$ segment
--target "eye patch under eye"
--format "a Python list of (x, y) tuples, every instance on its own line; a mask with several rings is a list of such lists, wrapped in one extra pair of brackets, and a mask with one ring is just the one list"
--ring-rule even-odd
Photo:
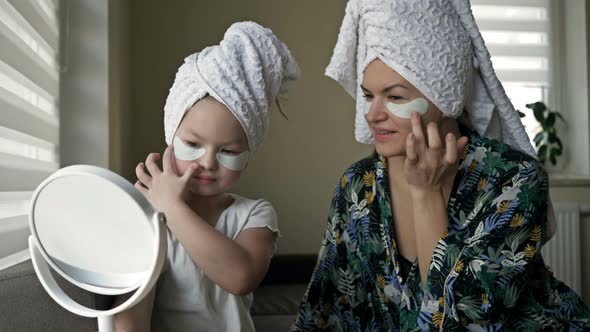
[(238, 171), (242, 170), (245, 168), (249, 158), (249, 151), (245, 151), (237, 155), (231, 155), (220, 152), (216, 153), (216, 158), (220, 164), (227, 168), (231, 170)]
[[(427, 112), (428, 108), (428, 102), (423, 98), (417, 98), (412, 101), (404, 104), (400, 104), (389, 102), (385, 104), (389, 112), (398, 117), (408, 119), (411, 117), (411, 112), (417, 112), (422, 115)], [(372, 103), (368, 102), (365, 102), (365, 115), (369, 112)]]
[[(190, 161), (199, 159), (206, 153), (206, 149), (201, 147), (191, 147), (187, 145), (179, 138), (175, 137), (173, 141), (174, 153), (177, 158), (181, 160)], [(216, 152), (216, 158), (221, 165), (233, 171), (239, 171), (245, 168), (249, 158), (249, 151), (245, 151), (237, 155), (233, 155), (220, 152)]]
[(206, 152), (205, 148), (199, 147), (193, 147), (189, 146), (183, 142), (179, 137), (175, 137), (173, 141), (174, 151), (175, 157), (181, 160), (189, 161), (198, 159), (203, 156)]

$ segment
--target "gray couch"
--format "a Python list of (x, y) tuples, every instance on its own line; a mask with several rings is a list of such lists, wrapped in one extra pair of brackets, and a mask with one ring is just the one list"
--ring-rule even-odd
[[(0, 332), (27, 332), (32, 331), (53, 332), (76, 332), (97, 331), (96, 320), (77, 316), (67, 311), (54, 302), (45, 291), (37, 278), (30, 260), (0, 271)], [(315, 262), (315, 256), (278, 256), (274, 258), (266, 278), (254, 294), (254, 303), (252, 309), (252, 315), (258, 332), (273, 332), (288, 331), (295, 317), (299, 303), (304, 293)], [(108, 308), (110, 298), (96, 296), (92, 294), (81, 290), (62, 280), (56, 275), (58, 281), (68, 294), (84, 305), (96, 308)]]

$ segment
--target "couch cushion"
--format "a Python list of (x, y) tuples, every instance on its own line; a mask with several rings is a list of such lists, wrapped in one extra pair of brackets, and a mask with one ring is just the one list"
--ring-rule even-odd
[[(35, 274), (31, 261), (29, 260), (0, 271), (0, 325), (4, 331), (97, 331), (96, 319), (77, 316), (58, 305), (46, 292)], [(56, 276), (57, 281), (67, 293), (82, 304), (92, 307), (96, 307), (96, 302), (92, 293), (85, 292)]]
[(254, 299), (251, 311), (251, 315), (295, 315), (297, 312), (302, 298), (306, 290), (307, 284), (276, 284), (266, 285), (262, 284), (254, 293)]

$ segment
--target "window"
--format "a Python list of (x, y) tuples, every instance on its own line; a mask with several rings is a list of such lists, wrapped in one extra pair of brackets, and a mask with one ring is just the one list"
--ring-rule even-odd
[(534, 118), (531, 110), (525, 107), (526, 104), (542, 101), (554, 108), (556, 104), (556, 92), (553, 88), (552, 70), (554, 70), (552, 51), (552, 28), (555, 24), (556, 15), (550, 6), (550, 0), (472, 0), (472, 10), (483, 37), (490, 52), (495, 70), (515, 108), (526, 114), (522, 120), (530, 139), (541, 129), (538, 123)]
[(28, 219), (29, 200), (36, 186), (59, 167), (59, 79), (60, 75), (59, 60), (59, 0), (0, 0), (0, 269), (20, 262), (28, 258), (27, 239), (29, 234)]

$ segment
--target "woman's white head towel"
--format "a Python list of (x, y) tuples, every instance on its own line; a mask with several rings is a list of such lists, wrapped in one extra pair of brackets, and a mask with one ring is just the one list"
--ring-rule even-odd
[(326, 75), (336, 80), (357, 100), (356, 127), (355, 134), (357, 141), (364, 143), (373, 143), (373, 138), (364, 117), (362, 92), (360, 86), (366, 66), (372, 61), (378, 58), (400, 74), (417, 88), (448, 117), (459, 118), (466, 109), (468, 125), (482, 135), (502, 141), (534, 157), (535, 153), (530, 143), (523, 126), (495, 73), (488, 52), (472, 14), (469, 0), (349, 0), (337, 43), (330, 63), (326, 70)]
[(271, 107), (276, 98), (286, 95), (289, 82), (296, 80), (301, 75), (298, 66), (286, 45), (275, 36), (272, 31), (253, 22), (239, 22), (230, 26), (219, 45), (211, 46), (187, 57), (178, 71), (165, 104), (164, 126), (166, 143), (170, 145), (183, 116), (195, 103), (206, 95), (210, 95), (223, 104), (234, 114), (244, 129), (248, 140), (250, 152), (255, 153), (262, 143), (269, 125)]

